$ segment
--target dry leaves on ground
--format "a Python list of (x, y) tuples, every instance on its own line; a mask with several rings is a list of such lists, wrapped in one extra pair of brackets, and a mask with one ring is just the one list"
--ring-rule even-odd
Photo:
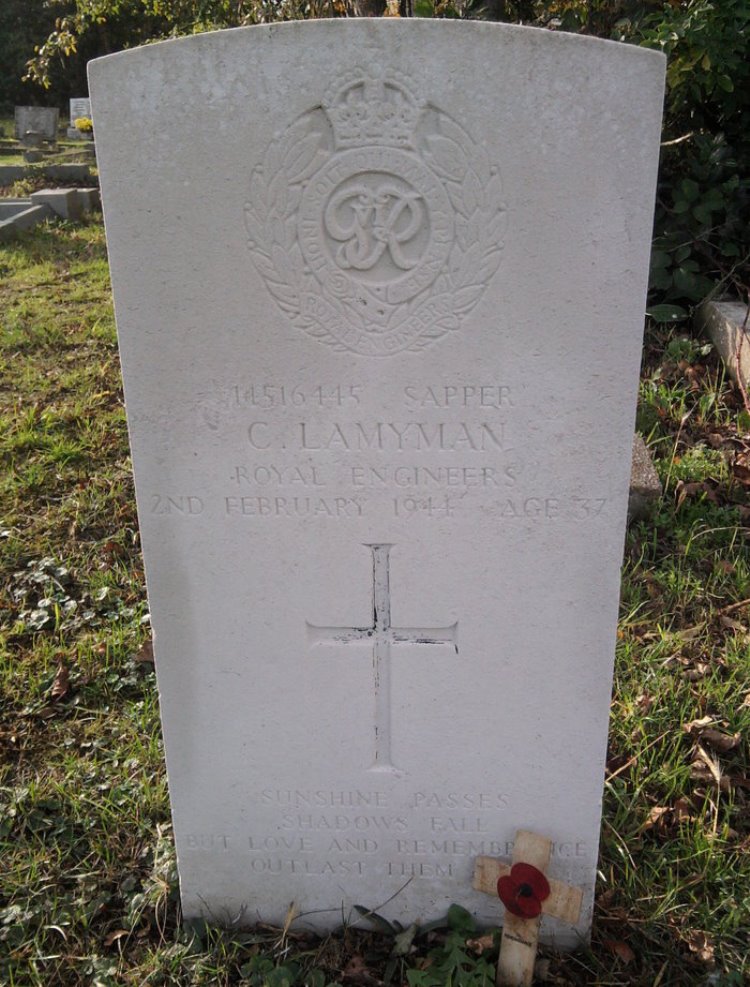
[(492, 948), (494, 943), (494, 938), (492, 933), (490, 933), (474, 939), (467, 939), (466, 945), (469, 950), (477, 955), (481, 955), (485, 951)]
[(674, 827), (694, 819), (693, 807), (688, 799), (683, 797), (677, 800), (673, 806), (653, 806), (641, 828), (642, 833), (651, 830), (661, 835), (665, 834)]
[(352, 983), (363, 985), (363, 987), (381, 987), (382, 983), (377, 977), (372, 974), (362, 956), (355, 954), (342, 971), (342, 975), (345, 980)]
[(706, 716), (682, 725), (682, 730), (696, 740), (705, 744), (720, 753), (726, 753), (738, 747), (742, 737), (739, 732), (731, 734), (724, 729), (719, 729), (720, 726), (726, 726), (725, 721), (718, 721), (710, 716)]
[(635, 954), (631, 947), (625, 942), (621, 940), (603, 940), (602, 945), (612, 953), (625, 965), (632, 963), (636, 959)]
[(703, 932), (695, 930), (688, 933), (685, 940), (691, 952), (695, 953), (702, 962), (713, 965), (714, 961), (714, 953), (715, 947), (710, 937)]
[(153, 664), (155, 663), (152, 640), (147, 640), (137, 653), (135, 657), (136, 662), (141, 663)]
[(70, 691), (70, 677), (68, 669), (64, 661), (60, 661), (57, 668), (54, 680), (50, 689), (50, 697), (53, 702), (62, 700)]

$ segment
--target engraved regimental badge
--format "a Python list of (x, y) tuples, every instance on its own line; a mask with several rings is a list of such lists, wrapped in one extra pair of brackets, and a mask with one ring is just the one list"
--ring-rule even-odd
[(321, 105), (303, 114), (275, 139), (254, 171), (245, 212), (252, 259), (277, 303), (294, 325), (337, 349), (381, 357), (401, 351), (417, 351), (460, 326), (461, 320), (476, 304), (500, 262), (505, 215), (499, 173), (490, 166), (485, 152), (456, 121), (430, 103), (418, 100), (408, 79), (392, 71), (377, 77), (357, 71), (337, 81)]

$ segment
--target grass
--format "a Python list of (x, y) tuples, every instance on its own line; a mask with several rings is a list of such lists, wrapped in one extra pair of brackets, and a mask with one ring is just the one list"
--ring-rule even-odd
[[(149, 630), (102, 225), (94, 220), (87, 225), (47, 224), (0, 248), (4, 304), (0, 313), (0, 613), (2, 621), (0, 656), (0, 832), (3, 866), (0, 882), (0, 983), (11, 985), (245, 985), (408, 984), (412, 987), (490, 984), (497, 938), (478, 938), (466, 914), (454, 908), (441, 929), (347, 929), (322, 941), (267, 927), (244, 933), (205, 928), (191, 935), (180, 929), (167, 797), (153, 672), (147, 645)], [(750, 775), (747, 737), (750, 733), (750, 502), (750, 414), (708, 344), (672, 330), (651, 331), (645, 347), (639, 418), (666, 489), (655, 516), (630, 528), (626, 550), (596, 910), (591, 948), (564, 957), (544, 952), (540, 973), (550, 983), (575, 985), (740, 985), (750, 976)]]
[[(53, 165), (77, 163), (85, 163), (90, 160), (82, 150), (80, 142), (68, 145), (58, 145), (54, 152), (42, 148), (43, 159), (36, 163), (39, 168)], [(22, 152), (11, 154), (0, 154), (0, 166), (20, 166), (27, 165)], [(87, 143), (85, 147), (91, 147)]]

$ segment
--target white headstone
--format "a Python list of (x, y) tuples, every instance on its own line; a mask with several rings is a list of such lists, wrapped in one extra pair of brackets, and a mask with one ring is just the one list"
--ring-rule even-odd
[(80, 131), (75, 126), (75, 121), (79, 119), (91, 119), (91, 107), (90, 98), (71, 98), (69, 102), (69, 125), (66, 132), (68, 139), (89, 139), (91, 136), (91, 131)]
[(76, 119), (87, 118), (91, 119), (91, 104), (89, 98), (71, 98), (69, 102), (69, 119), (72, 126)]
[(54, 141), (57, 135), (59, 112), (58, 108), (26, 106), (16, 106), (14, 115), (15, 121), (15, 137), (20, 140), (29, 132), (42, 135), (45, 140)]
[(550, 876), (586, 887), (586, 904), (578, 929), (548, 924), (542, 934), (569, 945), (590, 929), (619, 587), (658, 149), (664, 59), (654, 52), (592, 39), (491, 24), (363, 19), (253, 27), (159, 44), (94, 61), (90, 79), (152, 619), (184, 913), (220, 921), (282, 921), (292, 900), (309, 928), (334, 928), (359, 903), (400, 921), (437, 918), (456, 901), (495, 924), (502, 908), (470, 888), (476, 855), (509, 856), (517, 828), (536, 830), (554, 840)]

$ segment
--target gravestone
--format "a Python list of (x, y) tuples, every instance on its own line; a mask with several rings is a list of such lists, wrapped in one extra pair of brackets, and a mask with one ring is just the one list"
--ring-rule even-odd
[(91, 104), (89, 98), (80, 97), (78, 98), (71, 98), (69, 102), (69, 126), (67, 129), (67, 137), (73, 139), (86, 139), (90, 136), (81, 132), (75, 126), (75, 120), (85, 118), (91, 119)]
[(59, 112), (58, 108), (26, 106), (15, 106), (15, 138), (22, 141), (27, 134), (40, 135), (43, 140), (50, 141), (56, 141), (57, 135)]
[(91, 118), (91, 104), (89, 98), (80, 97), (78, 98), (71, 98), (69, 102), (69, 118), (72, 125), (76, 119), (83, 118)]
[(519, 827), (550, 835), (554, 878), (586, 891), (577, 926), (545, 919), (541, 937), (566, 947), (588, 935), (596, 864), (613, 655), (658, 150), (664, 59), (651, 51), (585, 38), (502, 25), (362, 19), (252, 27), (159, 44), (94, 61), (90, 79), (150, 604), (184, 915), (229, 923), (282, 922), (293, 900), (302, 926), (324, 931), (356, 917), (356, 903), (402, 921), (437, 919), (458, 901), (489, 925), (497, 922), (498, 905), (470, 887), (475, 856), (510, 857)]

